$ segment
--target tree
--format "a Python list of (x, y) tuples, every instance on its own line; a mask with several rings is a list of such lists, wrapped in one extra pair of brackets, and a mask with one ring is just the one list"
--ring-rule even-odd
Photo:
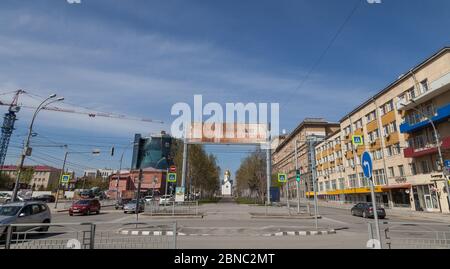
[(28, 185), (31, 181), (33, 177), (34, 173), (35, 172), (33, 167), (25, 167), (24, 169), (23, 167), (20, 177), (20, 183), (24, 183)]
[(252, 198), (254, 198), (260, 202), (264, 202), (264, 199), (267, 185), (266, 181), (266, 161), (265, 154), (259, 149), (243, 160), (241, 165), (236, 174), (237, 185), (236, 185), (238, 193), (242, 196), (246, 196)]
[(4, 173), (0, 172), (0, 190), (9, 190), (11, 189), (13, 184), (14, 184), (14, 179), (12, 178), (8, 175)]
[[(215, 156), (211, 154), (207, 154), (202, 145), (189, 145), (188, 151), (187, 174), (186, 183), (187, 187), (190, 185), (200, 192), (203, 197), (211, 198), (219, 188), (220, 184), (220, 168), (217, 164), (217, 160)], [(172, 151), (171, 156), (173, 156), (173, 161), (177, 168), (177, 173), (179, 177), (177, 184), (181, 186), (181, 180), (183, 161), (183, 141), (179, 140), (174, 140), (172, 144)]]

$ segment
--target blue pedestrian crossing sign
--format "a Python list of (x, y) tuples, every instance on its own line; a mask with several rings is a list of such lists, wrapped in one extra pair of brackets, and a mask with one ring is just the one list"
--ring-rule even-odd
[(352, 137), (352, 141), (354, 146), (360, 146), (364, 145), (363, 140), (363, 136), (359, 135), (355, 135), (353, 136)]
[(368, 153), (367, 151), (363, 153), (361, 161), (361, 165), (363, 170), (364, 175), (366, 178), (370, 178), (372, 177), (373, 167), (373, 163), (372, 158), (369, 152)]
[(174, 183), (177, 181), (177, 174), (175, 173), (168, 173), (167, 180), (167, 182)]
[(61, 183), (69, 183), (71, 175), (70, 177), (70, 174), (64, 174), (66, 175), (62, 175), (61, 179)]
[(286, 183), (287, 181), (287, 175), (285, 174), (282, 173), (278, 174), (278, 182), (282, 183)]

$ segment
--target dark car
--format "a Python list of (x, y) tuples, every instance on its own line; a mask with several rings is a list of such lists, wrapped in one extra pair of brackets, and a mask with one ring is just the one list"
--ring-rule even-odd
[(95, 198), (95, 196), (93, 192), (91, 191), (84, 191), (80, 193), (81, 198), (84, 199), (88, 199)]
[(80, 200), (74, 203), (73, 204), (69, 209), (69, 215), (72, 216), (75, 214), (88, 215), (89, 215), (94, 212), (98, 215), (100, 213), (101, 205), (98, 199), (84, 199), (84, 200)]
[[(373, 218), (374, 216), (373, 206), (372, 203), (357, 203), (351, 210), (351, 214), (354, 216), (360, 216), (364, 218)], [(386, 215), (385, 209), (380, 207), (381, 206), (377, 206), (377, 210), (378, 216), (381, 219), (385, 219)]]
[[(137, 201), (138, 200), (134, 199), (125, 204), (124, 205), (123, 209), (125, 214), (129, 212), (134, 213), (136, 213), (136, 207)], [(139, 212), (143, 212), (145, 209), (145, 201), (142, 199), (139, 200), (138, 210)]]
[(56, 199), (55, 196), (51, 195), (41, 195), (36, 197), (35, 198), (34, 196), (33, 201), (40, 201), (48, 203), (52, 203), (55, 202)]
[(115, 209), (117, 210), (119, 209), (123, 209), (124, 205), (130, 202), (133, 199), (118, 199), (118, 200), (115, 205)]

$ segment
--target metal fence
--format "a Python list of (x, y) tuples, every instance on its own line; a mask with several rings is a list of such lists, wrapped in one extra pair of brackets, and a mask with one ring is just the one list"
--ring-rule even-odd
[[(380, 227), (382, 248), (387, 249), (450, 249), (450, 224), (436, 223), (430, 223), (420, 222), (416, 223), (410, 222), (381, 222)], [(374, 229), (375, 225), (369, 222), (369, 239), (376, 239), (375, 235), (376, 233)]]
[(194, 201), (176, 202), (172, 201), (161, 204), (159, 201), (151, 201), (146, 203), (145, 208), (145, 213), (151, 216), (156, 216), (160, 215), (165, 216), (177, 216), (184, 215), (197, 216), (201, 214), (199, 211), (199, 205), (198, 201)]
[(0, 226), (0, 231), (3, 235), (0, 241), (0, 249), (176, 249), (177, 227), (176, 222), (166, 223), (121, 223), (105, 222), (103, 223), (39, 224), (16, 224)]

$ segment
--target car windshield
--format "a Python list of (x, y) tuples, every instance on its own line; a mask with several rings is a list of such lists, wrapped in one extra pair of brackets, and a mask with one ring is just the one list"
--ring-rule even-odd
[(3, 206), (1, 207), (0, 208), (0, 216), (14, 216), (18, 213), (21, 208), (20, 206)]
[(87, 205), (91, 202), (88, 200), (81, 200), (79, 201), (78, 201), (74, 204), (77, 205)]

